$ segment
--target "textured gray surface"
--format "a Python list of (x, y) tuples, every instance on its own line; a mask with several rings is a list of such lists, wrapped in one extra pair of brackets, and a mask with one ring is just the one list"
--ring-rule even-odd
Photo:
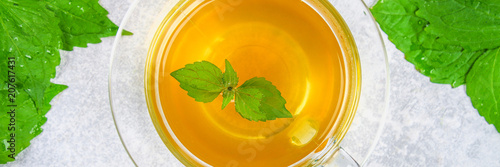
[[(488, 125), (472, 106), (463, 86), (452, 90), (449, 85), (442, 85), (430, 83), (428, 78), (418, 73), (411, 64), (405, 61), (402, 53), (386, 40), (387, 47), (390, 58), (392, 90), (391, 98), (390, 113), (382, 139), (367, 166), (500, 166), (500, 135), (492, 125)], [(48, 119), (47, 123), (43, 126), (44, 132), (33, 140), (31, 146), (21, 153), (15, 162), (9, 163), (8, 166), (133, 166), (120, 142), (114, 126), (108, 103), (107, 82), (108, 64), (113, 38), (105, 38), (102, 43), (83, 49), (77, 47), (74, 51), (63, 53), (61, 65), (58, 69), (58, 73), (54, 82), (68, 85), (70, 87), (52, 101), (53, 107), (47, 115)], [(108, 0), (99, 1), (110, 13), (109, 17), (118, 24), (132, 1)], [(178, 166), (179, 162), (172, 162), (174, 166)]]

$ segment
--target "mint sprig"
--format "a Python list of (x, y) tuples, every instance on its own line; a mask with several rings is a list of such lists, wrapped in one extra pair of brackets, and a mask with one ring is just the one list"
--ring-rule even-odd
[(187, 91), (189, 96), (195, 99), (195, 101), (207, 103), (212, 101), (222, 93), (223, 101), (221, 109), (224, 109), (234, 98), (235, 109), (242, 117), (251, 121), (261, 121), (274, 120), (277, 118), (293, 118), (292, 114), (285, 107), (286, 101), (281, 95), (280, 91), (269, 81), (262, 77), (255, 77), (244, 82), (240, 87), (236, 88), (239, 80), (236, 73), (228, 60), (226, 60), (224, 73), (215, 65), (207, 61), (196, 62), (192, 64), (188, 64), (184, 67), (171, 73), (171, 76), (175, 78), (180, 84), (181, 88)]

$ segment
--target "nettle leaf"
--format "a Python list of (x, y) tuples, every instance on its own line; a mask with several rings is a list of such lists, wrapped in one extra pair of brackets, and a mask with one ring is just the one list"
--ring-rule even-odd
[[(0, 113), (0, 140), (5, 141), (10, 140), (10, 134), (15, 133), (15, 156), (30, 145), (30, 141), (44, 130), (40, 127), (47, 121), (45, 114), (50, 110), (51, 106), (49, 103), (54, 97), (62, 91), (67, 88), (67, 86), (50, 83), (49, 87), (45, 90), (43, 99), (44, 103), (40, 109), (32, 100), (31, 96), (27, 94), (25, 90), (16, 90), (16, 105), (18, 106), (13, 108), (6, 105), (1, 106), (2, 111), (10, 111), (10, 109), (15, 109), (15, 127), (14, 131), (9, 130), (10, 116), (7, 112)], [(3, 142), (1, 144), (0, 159), (0, 163), (4, 163), (15, 160), (9, 157), (11, 153), (8, 149), (8, 143)], [(2, 96), (1, 100), (5, 102), (9, 101), (8, 96)], [(1, 89), (1, 95), (7, 95), (8, 91)]]
[(398, 49), (405, 53), (405, 59), (414, 64), (416, 69), (423, 74), (430, 77), (431, 81), (435, 83), (451, 84), (453, 87), (457, 87), (465, 83), (465, 77), (474, 62), (483, 52), (482, 50), (474, 51), (470, 50), (466, 50), (462, 47), (457, 45), (447, 45), (436, 41), (441, 38), (434, 34), (427, 32), (426, 27), (432, 23), (425, 19), (416, 15), (419, 11), (422, 4), (417, 2), (417, 0), (386, 0), (384, 1), (379, 1), (371, 10), (375, 18), (384, 32), (388, 35), (390, 40), (395, 44)]
[[(418, 17), (425, 18), (429, 23), (425, 30), (429, 33), (440, 37), (437, 41), (446, 45), (458, 45), (467, 50), (478, 51), (476, 50), (491, 49), (496, 48), (500, 46), (500, 12), (497, 10), (500, 6), (500, 1), (482, 1), (477, 0), (473, 1), (469, 0), (448, 0), (446, 1), (427, 0), (423, 1), (418, 1), (419, 10), (415, 13)], [(490, 9), (489, 7), (496, 9)]]
[[(61, 37), (62, 33), (58, 27), (58, 19), (54, 18), (54, 13), (44, 7), (44, 4), (38, 1), (14, 0), (0, 1), (0, 64), (4, 75), (0, 75), (0, 90), (2, 111), (10, 111), (11, 107), (7, 106), (14, 104), (18, 106), (14, 108), (16, 112), (15, 118), (16, 128), (13, 132), (7, 127), (10, 122), (10, 114), (3, 112), (0, 113), (0, 141), (6, 141), (10, 140), (10, 134), (14, 133), (16, 136), (15, 156), (30, 144), (30, 140), (39, 134), (43, 130), (39, 127), (46, 122), (45, 114), (50, 107), (49, 103), (53, 97), (53, 92), (58, 93), (64, 89), (53, 89), (53, 85), (49, 80), (55, 76), (55, 68), (60, 62), (59, 54), (58, 50), (62, 45)], [(8, 150), (8, 143), (4, 142), (0, 142), (0, 163), (4, 163), (15, 160), (7, 156), (12, 153)], [(8, 83), (16, 85), (16, 99), (14, 103), (10, 102), (8, 96)], [(15, 73), (15, 82), (10, 83), (7, 70), (9, 70)], [(15, 64), (12, 69), (8, 68), (9, 57), (14, 57)]]
[[(70, 48), (74, 45), (87, 46), (82, 43), (93, 42), (97, 43), (93, 36), (102, 37), (112, 35), (111, 31), (116, 31), (115, 27), (104, 31), (93, 31), (92, 24), (83, 24), (76, 19), (72, 20), (62, 13), (84, 9), (86, 5), (98, 9), (98, 2), (85, 4), (80, 1), (71, 1), (78, 5), (65, 8), (51, 8), (51, 5), (60, 7), (65, 6), (58, 3), (68, 3), (62, 1), (16, 0), (1, 0), (0, 5), (0, 67), (5, 75), (0, 75), (0, 109), (5, 112), (15, 108), (15, 130), (7, 130), (11, 119), (10, 114), (6, 112), (0, 113), (0, 141), (0, 164), (15, 160), (7, 156), (12, 154), (8, 148), (11, 132), (15, 134), (16, 147), (14, 156), (29, 146), (31, 140), (42, 132), (41, 126), (47, 121), (45, 115), (51, 107), (50, 101), (68, 86), (51, 83), (50, 79), (55, 77), (56, 67), (60, 62), (59, 49)], [(83, 20), (97, 20), (105, 25), (109, 24), (101, 21), (106, 17), (102, 8), (98, 10), (87, 10), (81, 11), (80, 15), (74, 15)], [(65, 27), (73, 27), (70, 34), (92, 34), (70, 39), (67, 32), (60, 31)], [(15, 85), (15, 101), (13, 104), (9, 97), (9, 84)], [(9, 77), (7, 71), (11, 71), (15, 77)], [(13, 108), (7, 105), (18, 105)], [(78, 42), (67, 42), (69, 41), (80, 41)], [(11, 83), (11, 79), (16, 80)]]
[(235, 90), (224, 90), (223, 93), (223, 101), (221, 109), (224, 109), (234, 98), (235, 94)]
[(277, 118), (291, 118), (293, 117), (291, 113), (285, 108), (286, 100), (281, 96), (281, 92), (269, 81), (262, 77), (256, 77), (247, 81), (239, 87), (239, 89), (246, 88), (254, 88), (259, 90), (264, 96), (261, 102), (260, 106), (260, 110), (266, 111), (266, 116), (268, 120), (273, 120)]
[(231, 65), (228, 60), (225, 60), (225, 72), (224, 72), (222, 80), (223, 80), (224, 86), (229, 88), (229, 87), (233, 88), (237, 86), (238, 82), (238, 80), (237, 73), (236, 73)]
[(182, 68), (171, 73), (171, 76), (181, 83), (180, 84), (181, 88), (187, 91), (189, 96), (195, 98), (196, 101), (205, 103), (213, 101), (225, 88), (222, 79), (222, 72), (218, 67), (211, 63), (207, 61), (200, 62), (196, 62), (192, 64), (189, 64)]
[(498, 130), (497, 115), (500, 109), (491, 107), (487, 108), (480, 106), (498, 106), (495, 102), (487, 99), (499, 96), (497, 91), (490, 94), (483, 92), (494, 87), (481, 87), (477, 83), (486, 80), (496, 83), (500, 78), (494, 75), (494, 70), (489, 73), (493, 76), (479, 76), (480, 69), (487, 71), (497, 67), (487, 63), (486, 60), (496, 60), (492, 53), (500, 47), (500, 1), (494, 0), (386, 0), (377, 3), (371, 10), (382, 30), (387, 33), (389, 38), (405, 55), (406, 60), (414, 64), (417, 70), (430, 78), (431, 82), (449, 84), (453, 87), (457, 87), (463, 84), (467, 84), (467, 91), (479, 113), (485, 117), (487, 121), (496, 125)]
[[(112, 22), (107, 16), (108, 12), (103, 7), (99, 5), (98, 0), (43, 0), (48, 8), (49, 9), (55, 12), (55, 16), (60, 19), (59, 26), (63, 33), (63, 43), (64, 41), (63, 50), (72, 51), (74, 46), (81, 47), (87, 47), (87, 43), (100, 43), (102, 37), (107, 37), (116, 35), (116, 33), (119, 27)], [(123, 31), (123, 35), (131, 35), (132, 33), (127, 31)]]
[(235, 107), (237, 112), (244, 118), (253, 121), (266, 121), (266, 113), (260, 109), (260, 103), (262, 99), (264, 96), (259, 90), (260, 89), (252, 88), (238, 88), (238, 91), (236, 91), (235, 98)]
[(496, 130), (500, 132), (500, 82), (498, 82), (500, 78), (500, 48), (486, 52), (483, 56), (478, 59), (472, 68), (467, 77), (467, 81), (466, 90), (468, 96), (470, 96), (473, 105), (486, 120), (488, 122), (496, 126)]
[(196, 99), (195, 101), (207, 103), (213, 101), (222, 91), (223, 100), (221, 109), (223, 109), (234, 99), (235, 105), (235, 109), (242, 117), (251, 121), (261, 121), (274, 120), (277, 118), (293, 118), (292, 114), (285, 107), (286, 100), (281, 95), (280, 91), (270, 82), (262, 78), (256, 77), (246, 81), (244, 84), (237, 88), (238, 78), (236, 73), (228, 60), (225, 60), (225, 71), (223, 75), (219, 68), (210, 62), (204, 61), (186, 65), (185, 67), (170, 73), (176, 80), (180, 82), (180, 87), (188, 92), (188, 95)]
[(234, 98), (235, 93), (235, 89), (238, 83), (238, 80), (237, 73), (236, 73), (231, 65), (228, 60), (225, 60), (225, 71), (222, 78), (225, 88), (223, 92), (223, 103), (221, 109), (224, 109)]

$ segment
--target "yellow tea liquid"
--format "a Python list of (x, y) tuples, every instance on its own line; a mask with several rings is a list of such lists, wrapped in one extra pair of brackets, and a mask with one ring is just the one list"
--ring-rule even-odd
[[(172, 133), (169, 138), (181, 156), (196, 157), (205, 163), (215, 166), (288, 166), (300, 161), (322, 148), (333, 133), (340, 114), (340, 108), (346, 88), (346, 74), (343, 54), (337, 38), (332, 31), (335, 27), (329, 26), (321, 15), (316, 12), (308, 3), (298, 0), (228, 0), (226, 1), (206, 1), (191, 9), (187, 16), (177, 25), (170, 36), (165, 36), (166, 30), (157, 35), (158, 41), (166, 44), (154, 57), (149, 64), (155, 64), (157, 70), (147, 74), (157, 79), (155, 89), (147, 90), (154, 95), (155, 113), (158, 119), (164, 118), (168, 125), (161, 125), (160, 133)], [(230, 103), (225, 109), (221, 110), (222, 96), (209, 103), (195, 102), (170, 74), (172, 72), (194, 62), (205, 60), (215, 64), (224, 71), (224, 62), (225, 58), (231, 63), (239, 78), (239, 85), (254, 77), (264, 77), (275, 85), (286, 100), (286, 108), (293, 114), (293, 118), (285, 118), (264, 122), (254, 122), (243, 118), (235, 111), (234, 102)]]

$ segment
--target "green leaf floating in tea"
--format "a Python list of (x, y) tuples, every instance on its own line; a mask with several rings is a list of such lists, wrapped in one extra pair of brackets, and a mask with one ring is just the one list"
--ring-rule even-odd
[(249, 120), (256, 121), (266, 121), (266, 114), (260, 108), (263, 97), (264, 96), (259, 89), (255, 88), (240, 88), (236, 91), (235, 96), (235, 107), (237, 112), (243, 117)]
[(183, 68), (171, 73), (174, 78), (180, 82), (180, 87), (188, 92), (189, 96), (194, 98), (197, 102), (212, 102), (220, 93), (224, 89), (224, 85), (222, 79), (223, 74), (219, 68), (213, 64), (207, 61), (200, 62), (196, 62), (192, 64), (188, 64)]
[(430, 77), (431, 82), (449, 84), (453, 87), (457, 87), (463, 84), (467, 84), (467, 93), (471, 98), (473, 105), (486, 120), (496, 126), (500, 133), (500, 106), (499, 102), (500, 96), (500, 76), (499, 72), (500, 66), (495, 63), (499, 56), (498, 51), (500, 47), (500, 1), (496, 0), (384, 0), (378, 2), (371, 10), (375, 18), (389, 38), (405, 55), (406, 60), (414, 64), (417, 70), (423, 74)]
[(265, 80), (265, 78), (260, 77), (256, 77), (246, 81), (243, 85), (242, 85), (237, 89), (242, 89), (255, 88), (259, 90), (264, 96), (263, 100), (261, 102), (261, 107), (260, 105), (261, 110), (265, 111), (267, 119), (284, 118), (291, 118), (292, 116), (291, 114), (285, 107), (286, 100), (282, 97), (280, 91), (269, 81)]
[(225, 60), (225, 71), (222, 78), (225, 88), (223, 91), (223, 103), (221, 109), (224, 109), (231, 101), (234, 98), (235, 94), (235, 89), (238, 83), (238, 79), (237, 74), (232, 67), (228, 60)]
[[(71, 1), (41, 0), (0, 0), (0, 66), (2, 73), (0, 77), (0, 111), (0, 141), (0, 163), (4, 164), (10, 161), (14, 161), (17, 154), (29, 146), (31, 140), (42, 132), (41, 126), (47, 121), (45, 115), (51, 107), (50, 103), (51, 99), (68, 87), (68, 86), (51, 83), (50, 79), (55, 77), (56, 67), (60, 62), (59, 49), (70, 50), (75, 46), (86, 47), (87, 43), (98, 43), (102, 37), (115, 35), (118, 27), (106, 17), (107, 11), (99, 5), (97, 0), (75, 0)], [(128, 31), (123, 34), (132, 34)]]
[(244, 118), (253, 121), (261, 121), (274, 120), (277, 118), (293, 118), (292, 114), (285, 107), (286, 101), (281, 95), (280, 91), (270, 82), (261, 77), (256, 77), (246, 81), (243, 85), (237, 88), (238, 80), (237, 74), (232, 67), (230, 63), (226, 59), (225, 64), (226, 69), (223, 75), (219, 68), (213, 64), (207, 61), (196, 62), (192, 64), (189, 64), (182, 68), (171, 73), (171, 76), (175, 78), (180, 84), (181, 88), (187, 91), (189, 96), (194, 98), (195, 101), (208, 103), (213, 101), (222, 92), (223, 99), (222, 110), (235, 98), (235, 110)]

